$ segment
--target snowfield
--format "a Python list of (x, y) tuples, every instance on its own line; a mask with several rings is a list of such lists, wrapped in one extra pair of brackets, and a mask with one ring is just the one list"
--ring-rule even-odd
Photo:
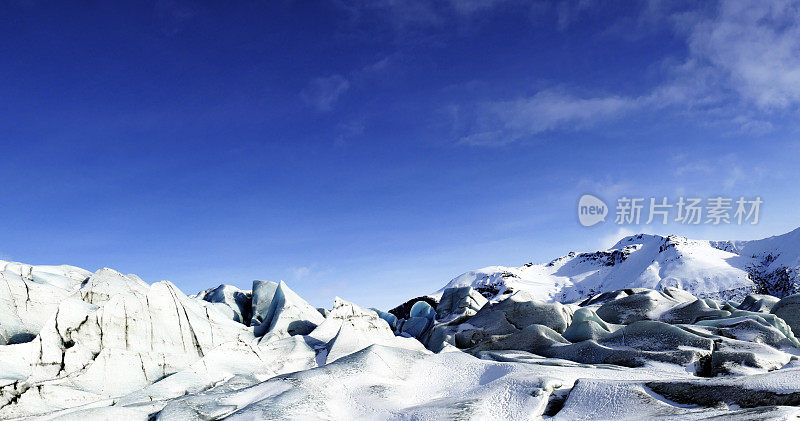
[(453, 279), (433, 296), (440, 296), (443, 289), (467, 286), (491, 293), (492, 298), (501, 298), (504, 293), (525, 289), (539, 300), (568, 302), (586, 298), (597, 293), (628, 288), (644, 288), (657, 289), (672, 287), (683, 289), (699, 297), (722, 299), (741, 299), (754, 289), (762, 292), (781, 296), (799, 292), (794, 286), (800, 264), (800, 228), (787, 234), (754, 241), (700, 241), (678, 236), (664, 236), (642, 234), (626, 237), (608, 250), (585, 253), (571, 253), (543, 264), (529, 263), (520, 267), (493, 266), (465, 273)]
[(147, 283), (137, 277), (105, 268), (93, 273), (71, 266), (37, 266), (0, 261), (0, 419), (95, 419), (188, 420), (319, 419), (323, 420), (556, 419), (697, 419), (756, 420), (800, 418), (800, 301), (796, 276), (800, 261), (800, 229), (784, 235), (750, 242), (714, 242), (648, 235), (629, 236), (607, 251), (569, 254), (545, 264), (486, 268), (459, 275), (434, 295), (420, 297), (386, 313), (337, 298), (329, 309), (315, 309), (283, 282), (254, 281), (251, 291), (222, 285), (188, 297), (170, 282)]

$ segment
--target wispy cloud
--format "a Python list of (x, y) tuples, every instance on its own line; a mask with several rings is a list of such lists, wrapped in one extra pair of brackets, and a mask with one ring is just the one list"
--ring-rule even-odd
[(352, 23), (364, 23), (385, 22), (392, 31), (402, 39), (407, 35), (416, 31), (439, 30), (448, 25), (455, 24), (462, 26), (474, 22), (474, 18), (506, 4), (515, 4), (534, 9), (538, 2), (531, 3), (521, 0), (373, 0), (369, 1), (347, 0), (337, 0), (333, 2), (348, 14)]
[(461, 137), (459, 143), (482, 146), (499, 145), (517, 141), (523, 138), (543, 133), (568, 126), (574, 129), (590, 127), (603, 120), (616, 117), (626, 112), (639, 108), (650, 99), (615, 96), (606, 96), (582, 98), (559, 90), (543, 90), (530, 97), (511, 100), (480, 103), (474, 111), (477, 122), (470, 133)]
[(350, 88), (350, 83), (347, 79), (340, 75), (332, 75), (332, 76), (316, 78), (310, 81), (308, 85), (301, 91), (300, 96), (306, 103), (320, 111), (330, 111), (339, 98)]
[[(453, 121), (461, 122), (471, 120), (476, 122), (457, 135), (458, 143), (481, 146), (496, 146), (531, 138), (553, 130), (575, 131), (590, 128), (599, 122), (617, 119), (635, 111), (661, 111), (670, 107), (688, 111), (698, 118), (717, 123), (723, 122), (745, 133), (763, 135), (773, 130), (772, 112), (796, 110), (800, 102), (800, 4), (785, 0), (762, 1), (720, 2), (717, 7), (690, 11), (661, 7), (661, 2), (655, 1), (641, 11), (643, 21), (652, 21), (655, 14), (666, 13), (661, 19), (673, 23), (673, 30), (686, 41), (687, 55), (667, 66), (666, 75), (661, 83), (637, 96), (609, 94), (603, 96), (587, 95), (579, 89), (558, 89), (546, 88), (528, 97), (497, 100), (459, 107)], [(582, 1), (566, 1), (558, 5), (559, 25), (568, 26), (575, 16), (585, 12), (590, 5)]]
[(735, 188), (750, 187), (759, 183), (769, 172), (762, 167), (757, 165), (748, 164), (746, 160), (732, 153), (709, 158), (698, 158), (687, 155), (676, 156), (671, 160), (674, 165), (674, 173), (676, 177), (687, 179), (702, 179), (706, 185), (730, 191)]
[(727, 81), (727, 85), (738, 93), (743, 100), (750, 102), (763, 109), (786, 108), (800, 104), (800, 3), (786, 0), (724, 1), (719, 4), (719, 10), (716, 15), (699, 19), (691, 25), (688, 34), (688, 43), (691, 57), (716, 69)]

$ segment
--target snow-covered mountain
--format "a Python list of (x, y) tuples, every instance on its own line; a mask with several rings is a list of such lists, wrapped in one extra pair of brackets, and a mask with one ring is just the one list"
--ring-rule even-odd
[[(38, 266), (0, 261), (0, 419), (146, 420), (295, 419), (530, 419), (688, 419), (773, 420), (800, 416), (800, 340), (800, 294), (779, 299), (768, 295), (748, 295), (740, 302), (700, 299), (678, 288), (707, 296), (745, 295), (745, 291), (773, 289), (785, 294), (795, 289), (800, 230), (781, 236), (750, 242), (712, 242), (646, 235), (629, 236), (607, 251), (568, 255), (543, 265), (528, 264), (518, 268), (492, 267), (462, 275), (441, 292), (440, 301), (422, 297), (390, 314), (336, 298), (329, 309), (316, 309), (282, 282), (254, 281), (251, 291), (223, 285), (188, 296), (168, 281), (149, 284), (138, 277), (103, 268), (93, 273), (71, 266)], [(566, 301), (592, 295), (579, 304), (541, 301)]]
[(499, 298), (518, 290), (526, 290), (539, 300), (569, 302), (579, 300), (601, 292), (630, 288), (647, 288), (659, 290), (668, 287), (680, 288), (700, 297), (730, 299), (740, 298), (751, 292), (783, 296), (798, 292), (798, 269), (800, 265), (800, 228), (788, 233), (760, 240), (748, 241), (700, 241), (678, 236), (665, 236), (642, 234), (625, 237), (608, 250), (582, 253), (573, 252), (546, 263), (538, 264), (528, 263), (520, 267), (493, 266), (464, 273), (450, 281), (437, 295), (447, 288), (471, 286), (490, 298)]

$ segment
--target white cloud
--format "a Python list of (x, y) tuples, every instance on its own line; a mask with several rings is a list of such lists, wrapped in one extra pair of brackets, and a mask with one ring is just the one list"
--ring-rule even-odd
[(544, 132), (565, 124), (591, 124), (597, 120), (623, 112), (635, 107), (638, 102), (634, 99), (612, 96), (608, 97), (580, 98), (551, 91), (542, 91), (529, 98), (492, 104), (488, 107), (490, 112), (499, 113), (510, 112), (505, 119), (506, 128), (513, 132), (532, 133)]
[(525, 137), (543, 133), (568, 126), (573, 129), (589, 127), (603, 120), (616, 117), (625, 112), (639, 108), (642, 103), (642, 99), (614, 96), (582, 98), (554, 90), (541, 91), (530, 97), (506, 101), (489, 102), (480, 105), (476, 111), (477, 129), (460, 138), (461, 143), (473, 145), (495, 145), (513, 142)]
[[(461, 121), (477, 121), (459, 136), (459, 143), (483, 146), (501, 145), (536, 136), (554, 130), (584, 130), (600, 122), (619, 118), (633, 111), (663, 111), (672, 106), (708, 123), (729, 125), (733, 130), (755, 135), (763, 135), (773, 130), (774, 111), (796, 110), (800, 104), (800, 4), (786, 0), (758, 1), (724, 1), (712, 8), (701, 7), (691, 11), (672, 9), (655, 0), (641, 11), (643, 22), (652, 22), (658, 13), (664, 21), (673, 22), (676, 33), (686, 41), (687, 54), (679, 63), (666, 66), (667, 74), (663, 83), (637, 96), (606, 95), (602, 96), (583, 96), (578, 89), (566, 90), (544, 89), (529, 97), (489, 102), (477, 106), (473, 116), (455, 115)], [(558, 3), (558, 15), (564, 26), (589, 7), (584, 1), (577, 0)], [(732, 184), (737, 184), (739, 177), (734, 176)]]
[(784, 0), (751, 0), (747, 1), (724, 1), (720, 3), (718, 13), (714, 16), (697, 20), (688, 30), (688, 43), (691, 57), (716, 69), (727, 81), (728, 87), (734, 90), (745, 100), (753, 103), (763, 109), (786, 108), (800, 103), (800, 5), (796, 2)]
[(300, 96), (307, 104), (314, 107), (320, 111), (330, 111), (339, 98), (349, 89), (350, 85), (349, 81), (340, 75), (334, 75), (327, 77), (322, 77), (314, 79), (301, 91)]
[[(669, 108), (699, 121), (758, 136), (774, 131), (772, 110), (788, 110), (800, 104), (800, 5), (788, 0), (753, 0), (712, 2), (704, 3), (651, 0), (635, 6), (639, 9), (635, 16), (621, 17), (600, 32), (599, 36), (615, 35), (632, 42), (638, 42), (642, 35), (671, 30), (687, 44), (684, 57), (663, 57), (661, 63), (652, 63), (664, 71), (663, 82), (638, 94), (609, 92), (603, 95), (587, 94), (578, 87), (545, 88), (528, 97), (500, 98), (458, 106), (452, 118), (460, 144), (484, 146), (502, 145), (528, 138), (541, 137), (548, 132), (558, 130), (576, 131), (594, 127), (599, 123), (620, 118), (634, 112), (663, 112)], [(465, 22), (505, 6), (535, 7), (531, 4), (512, 0), (378, 0), (367, 2), (337, 0), (336, 4), (349, 12), (355, 21), (385, 20), (397, 32), (407, 33), (422, 29), (442, 33), (452, 23)], [(359, 78), (373, 70), (384, 70), (390, 61), (388, 57), (351, 74), (348, 78), (338, 75), (314, 80), (303, 92), (303, 98), (319, 110), (327, 112), (352, 84), (357, 86)], [(564, 29), (594, 13), (601, 6), (585, 0), (563, 0), (550, 7), (559, 28)]]

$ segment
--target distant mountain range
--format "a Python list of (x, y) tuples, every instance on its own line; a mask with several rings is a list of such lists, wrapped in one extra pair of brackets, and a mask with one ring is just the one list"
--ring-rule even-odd
[(524, 290), (541, 300), (567, 302), (575, 301), (603, 292), (632, 288), (661, 289), (667, 287), (676, 287), (687, 291), (698, 297), (721, 299), (740, 299), (752, 292), (783, 297), (800, 291), (800, 227), (788, 233), (759, 240), (747, 241), (701, 241), (673, 235), (667, 236), (640, 234), (626, 237), (607, 250), (584, 253), (573, 252), (546, 263), (536, 264), (528, 263), (519, 267), (492, 266), (464, 273), (455, 278), (433, 296), (439, 296), (445, 288), (471, 286), (490, 299), (499, 299), (517, 290)]

